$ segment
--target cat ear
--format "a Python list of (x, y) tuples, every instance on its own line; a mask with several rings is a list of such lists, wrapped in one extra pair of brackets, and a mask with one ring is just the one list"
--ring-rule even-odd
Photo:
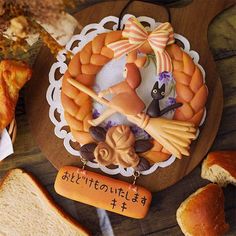
[(162, 92), (165, 92), (165, 85), (164, 82), (160, 89)]
[(153, 87), (153, 89), (159, 89), (159, 84), (157, 80)]

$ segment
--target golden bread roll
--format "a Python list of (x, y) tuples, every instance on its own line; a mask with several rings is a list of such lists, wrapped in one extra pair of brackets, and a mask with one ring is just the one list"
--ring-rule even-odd
[(230, 183), (231, 184), (236, 185), (236, 151), (216, 151), (218, 152), (213, 152), (209, 153), (207, 157), (204, 161), (202, 167), (201, 177), (210, 181), (218, 184), (225, 187), (226, 185)]
[(183, 233), (187, 236), (218, 236), (222, 235), (228, 231), (229, 225), (225, 222), (224, 203), (224, 197), (222, 189), (218, 185), (214, 184), (209, 184), (204, 187), (199, 189), (194, 193), (187, 198), (180, 206), (177, 210), (176, 217), (177, 217), (177, 221)]
[(19, 94), (19, 91), (30, 78), (31, 76), (31, 71), (29, 67), (24, 63), (19, 61), (9, 60), (4, 60), (0, 62), (0, 108), (1, 106), (0, 113), (0, 131), (7, 127), (10, 123), (14, 117), (15, 109)]

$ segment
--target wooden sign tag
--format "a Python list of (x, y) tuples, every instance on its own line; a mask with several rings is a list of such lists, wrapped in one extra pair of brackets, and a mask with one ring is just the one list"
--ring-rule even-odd
[(54, 187), (56, 192), (61, 195), (67, 198), (100, 208), (123, 215), (134, 218), (140, 219), (145, 217), (148, 211), (151, 201), (152, 197), (151, 192), (141, 186), (137, 186), (137, 188), (132, 188), (132, 184), (128, 183), (92, 172), (83, 170), (77, 167), (69, 166), (63, 166), (59, 171), (56, 178)]

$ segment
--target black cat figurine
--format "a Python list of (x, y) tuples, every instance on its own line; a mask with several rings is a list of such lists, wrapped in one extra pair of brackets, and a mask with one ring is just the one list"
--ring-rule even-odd
[(159, 87), (158, 80), (154, 85), (151, 92), (151, 95), (153, 99), (149, 106), (148, 105), (147, 111), (146, 113), (151, 117), (159, 117), (172, 110), (182, 106), (182, 103), (176, 103), (171, 105), (167, 107), (162, 110), (160, 110), (160, 106), (159, 101), (165, 97), (165, 84), (162, 85), (160, 89)]

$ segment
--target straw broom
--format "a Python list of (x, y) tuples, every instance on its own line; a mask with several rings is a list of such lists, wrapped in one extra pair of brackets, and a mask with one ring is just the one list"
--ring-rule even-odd
[(192, 140), (196, 138), (196, 129), (192, 123), (182, 121), (170, 120), (163, 118), (151, 118), (146, 113), (142, 113), (135, 115), (129, 115), (125, 114), (121, 108), (114, 106), (107, 100), (98, 96), (95, 92), (77, 81), (69, 78), (68, 81), (69, 83), (81, 91), (85, 93), (98, 102), (108, 107), (113, 109), (122, 114), (126, 116), (128, 120), (143, 129), (157, 141), (167, 150), (172, 154), (178, 158), (180, 158), (184, 155), (188, 156), (190, 155), (189, 150), (190, 145)]

